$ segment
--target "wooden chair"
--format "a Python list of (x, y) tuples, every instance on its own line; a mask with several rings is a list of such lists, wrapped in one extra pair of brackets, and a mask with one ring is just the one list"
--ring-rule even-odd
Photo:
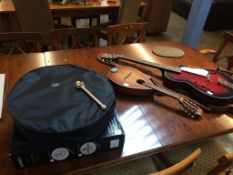
[(168, 168), (151, 174), (152, 175), (178, 175), (178, 174), (180, 175), (184, 173), (184, 172), (188, 170), (187, 169), (191, 167), (196, 159), (201, 155), (201, 149), (199, 148), (197, 149), (191, 154), (187, 157), (178, 163)]
[(233, 154), (227, 154), (223, 155), (220, 159), (219, 157), (218, 162), (219, 164), (209, 172), (208, 171), (207, 175), (231, 175), (229, 174), (233, 173)]
[(65, 49), (64, 44), (65, 41), (70, 41), (68, 42), (70, 43), (66, 44), (66, 48), (72, 49), (75, 48), (94, 47), (100, 46), (99, 45), (99, 35), (100, 29), (98, 28), (93, 28), (95, 27), (91, 28), (76, 28), (58, 29), (52, 30), (51, 32), (53, 40), (53, 48), (54, 50)]
[[(147, 34), (151, 34), (155, 33), (166, 32), (169, 21), (170, 15), (172, 8), (173, 2), (176, 2), (173, 0), (160, 1), (156, 0), (144, 0), (145, 5), (143, 9), (142, 7), (142, 11), (141, 15), (142, 21), (150, 21), (150, 22), (147, 28)], [(186, 1), (190, 1), (192, 0), (188, 0)]]
[(50, 31), (55, 28), (62, 28), (66, 27), (67, 28), (68, 26), (59, 25), (54, 25), (52, 15), (49, 7), (48, 0), (38, 0), (34, 1), (22, 0), (12, 0), (13, 3), (16, 10), (16, 12), (21, 28), (23, 32), (41, 32), (42, 34), (42, 44), (46, 45), (50, 45), (51, 43), (51, 36)]
[(139, 12), (141, 4), (141, 0), (121, 0), (121, 3), (117, 18), (116, 23), (116, 24), (129, 23), (140, 22)]
[(148, 23), (130, 23), (126, 24), (121, 24), (111, 25), (107, 27), (107, 33), (108, 45), (114, 45), (118, 44), (118, 45), (130, 43), (143, 42), (145, 41), (146, 28)]
[(141, 4), (141, 0), (121, 0), (121, 4), (120, 7), (116, 21), (112, 20), (108, 21), (107, 23), (101, 24), (100, 25), (101, 29), (102, 27), (100, 38), (107, 40), (107, 33), (106, 28), (111, 25), (119, 24), (123, 24), (136, 23), (141, 21), (139, 15), (140, 8)]
[(109, 21), (105, 22), (106, 23), (101, 23), (101, 24), (97, 26), (99, 26), (103, 29), (110, 25), (125, 23), (130, 23), (141, 22), (141, 18), (139, 14), (140, 14), (141, 0), (119, 0), (120, 2), (120, 7), (117, 16), (117, 18), (115, 19), (111, 17), (109, 17)]
[[(186, 146), (178, 149), (165, 152), (159, 154), (158, 156), (166, 166), (169, 166), (178, 162), (184, 157), (194, 150), (197, 146), (198, 147), (202, 150), (202, 154), (201, 155), (195, 163), (195, 166), (189, 169), (188, 173), (191, 175), (195, 175), (199, 174), (204, 175), (221, 175), (215, 172), (221, 172), (225, 167), (225, 169), (231, 165), (232, 161), (232, 153), (231, 155), (227, 154), (227, 153), (222, 144), (216, 139), (210, 139), (205, 141), (191, 145)], [(218, 159), (224, 155), (228, 158), (221, 158), (218, 165), (217, 161)]]
[(12, 30), (11, 27), (10, 21), (8, 16), (4, 15), (0, 15), (0, 32), (8, 32)]
[[(229, 70), (233, 68), (233, 53), (230, 53), (228, 56), (227, 49), (227, 45), (231, 43), (233, 44), (233, 32), (228, 32), (230, 31), (226, 32), (225, 32), (223, 36), (223, 40), (220, 45), (218, 49), (216, 50), (218, 51), (216, 51), (212, 49), (204, 49), (199, 51), (203, 54), (211, 54), (215, 55), (213, 57), (213, 61), (216, 63), (220, 61), (221, 60), (226, 58), (227, 60), (227, 68), (225, 69)], [(226, 51), (225, 52), (225, 53), (222, 52)]]
[(42, 38), (41, 33), (20, 32), (13, 32), (11, 33), (0, 33), (0, 55), (7, 55), (23, 53), (39, 52), (41, 51), (41, 47), (40, 43), (41, 39)]

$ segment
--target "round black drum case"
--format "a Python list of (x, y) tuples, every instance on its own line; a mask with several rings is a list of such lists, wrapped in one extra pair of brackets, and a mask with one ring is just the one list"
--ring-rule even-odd
[[(16, 125), (27, 138), (37, 141), (55, 142), (72, 141), (87, 141), (96, 137), (106, 129), (109, 122), (112, 118), (114, 114), (115, 104), (115, 97), (113, 88), (109, 81), (102, 75), (92, 70), (74, 65), (59, 65), (55, 66), (50, 66), (36, 69), (29, 72), (19, 79), (10, 93), (7, 100), (8, 106), (8, 111), (15, 121)], [(88, 92), (92, 94), (101, 103), (106, 107), (99, 105)], [(81, 83), (81, 87), (76, 86)]]

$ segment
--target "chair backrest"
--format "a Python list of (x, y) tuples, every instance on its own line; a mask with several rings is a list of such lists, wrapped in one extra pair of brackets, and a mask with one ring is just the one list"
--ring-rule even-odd
[[(79, 48), (84, 48), (95, 47), (99, 46), (99, 38), (100, 28), (90, 27), (92, 28), (72, 28), (60, 29), (56, 29), (51, 31), (53, 43), (53, 48), (54, 50), (58, 50), (68, 48), (68, 49)], [(67, 41), (69, 42), (65, 44), (64, 42), (68, 42)]]
[(200, 156), (201, 152), (200, 148), (197, 149), (191, 154), (187, 157), (178, 163), (168, 168), (158, 172), (156, 172), (150, 175), (176, 175), (180, 174), (179, 175), (183, 173), (193, 164), (196, 159)]
[(141, 3), (141, 0), (121, 0), (121, 3), (120, 8), (118, 14), (117, 20), (117, 24), (126, 23), (131, 23), (138, 22), (139, 15), (139, 11)]
[(233, 45), (233, 32), (225, 32), (223, 36), (223, 40), (213, 58), (214, 63), (215, 62), (217, 62), (223, 58), (227, 58), (228, 64), (228, 65), (227, 69), (230, 70), (233, 66), (233, 52), (228, 54), (227, 52), (226, 52), (224, 56), (221, 56), (221, 54), (222, 54), (224, 50), (227, 51), (226, 48), (229, 43), (232, 43)]
[(230, 175), (233, 171), (233, 154), (225, 154), (225, 155), (220, 158), (219, 157), (218, 164), (218, 165), (211, 170), (211, 171), (206, 174), (209, 175)]
[(47, 45), (50, 41), (50, 32), (54, 27), (53, 23), (53, 19), (49, 7), (48, 0), (12, 0), (15, 8), (16, 10), (17, 17), (19, 21), (21, 28), (23, 32), (41, 32), (42, 34), (42, 42)]
[(42, 36), (41, 33), (23, 32), (14, 32), (10, 33), (0, 33), (0, 55), (7, 55), (23, 53), (40, 52), (41, 50), (41, 46), (40, 44)]
[(125, 24), (121, 24), (111, 25), (107, 27), (107, 33), (108, 41), (108, 45), (118, 45), (132, 43), (140, 42), (144, 42), (145, 40), (146, 28), (148, 23), (129, 23)]

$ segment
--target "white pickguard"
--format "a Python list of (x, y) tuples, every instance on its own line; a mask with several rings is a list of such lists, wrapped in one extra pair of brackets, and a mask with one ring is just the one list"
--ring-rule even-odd
[(197, 68), (183, 67), (184, 66), (180, 67), (181, 70), (187, 72), (202, 76), (207, 77), (209, 73), (207, 70), (201, 68)]

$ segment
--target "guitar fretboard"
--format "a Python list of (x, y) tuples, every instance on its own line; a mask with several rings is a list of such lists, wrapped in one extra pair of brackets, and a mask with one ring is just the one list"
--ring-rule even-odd
[(233, 84), (223, 79), (219, 78), (218, 79), (218, 83), (220, 83), (220, 84), (232, 89), (233, 89)]
[(143, 60), (133, 58), (125, 56), (121, 56), (120, 59), (122, 59), (133, 62), (145, 65), (152, 67), (157, 68), (161, 70), (165, 70), (173, 72), (180, 73), (181, 71), (181, 69), (179, 68), (174, 67), (165, 65), (162, 65), (155, 63)]

